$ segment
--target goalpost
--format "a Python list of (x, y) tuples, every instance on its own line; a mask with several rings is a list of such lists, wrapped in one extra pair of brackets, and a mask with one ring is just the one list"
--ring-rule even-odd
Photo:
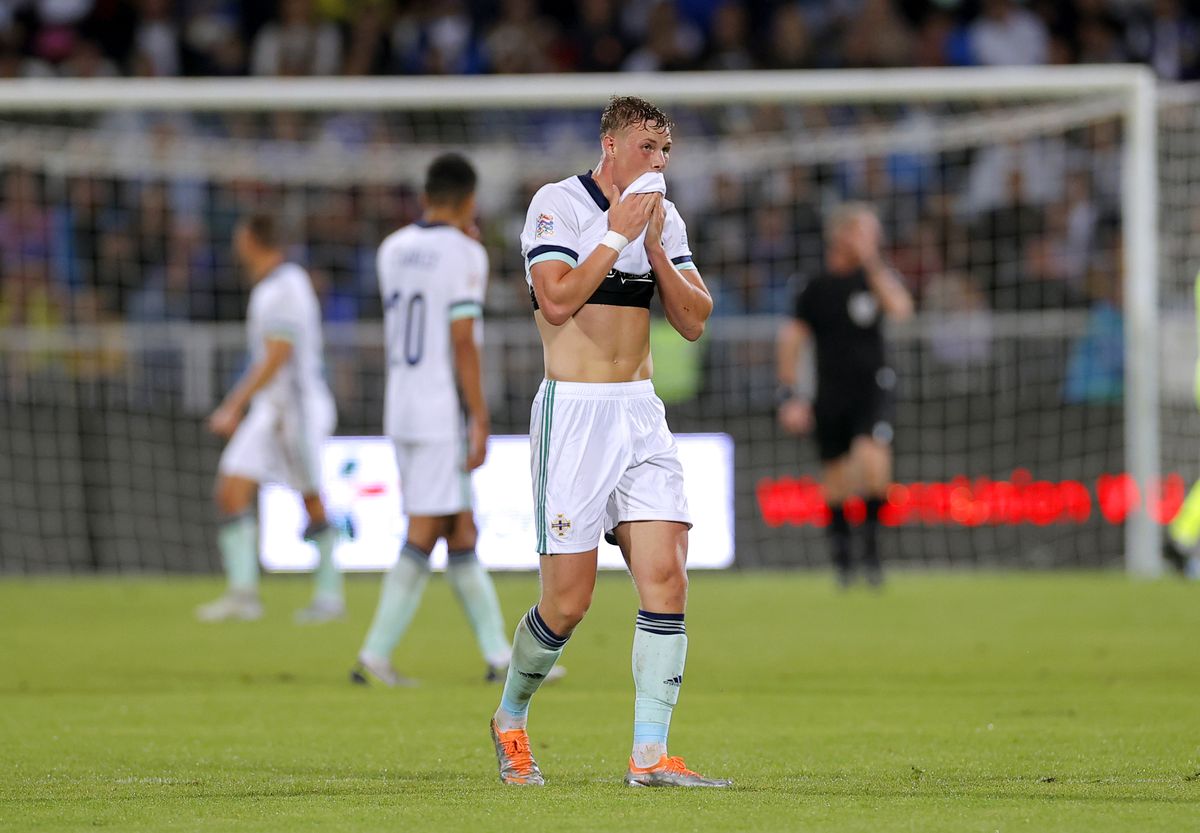
[[(823, 195), (842, 188), (849, 177), (869, 183), (872, 171), (851, 171), (859, 158), (901, 158), (927, 152), (936, 175), (968, 181), (983, 150), (1050, 135), (1053, 152), (1099, 154), (1102, 140), (1087, 138), (1064, 150), (1060, 137), (1109, 121), (1121, 132), (1119, 192), (1119, 249), (1124, 333), (1123, 463), (1146, 506), (1160, 483), (1158, 249), (1158, 117), (1156, 80), (1143, 66), (986, 69), (441, 78), (28, 81), (0, 81), (0, 122), (12, 142), (0, 142), (0, 163), (26, 166), (67, 181), (92, 164), (109, 176), (136, 180), (138, 164), (171, 168), (202, 183), (252, 177), (256, 136), (176, 136), (168, 159), (157, 158), (150, 127), (137, 132), (136, 150), (122, 157), (119, 145), (133, 133), (95, 129), (99, 116), (117, 121), (122, 113), (240, 114), (321, 113), (409, 114), (382, 142), (368, 137), (347, 151), (326, 135), (271, 138), (278, 145), (290, 145), (263, 179), (298, 184), (302, 202), (318, 189), (336, 189), (342, 175), (367, 188), (375, 177), (412, 182), (437, 146), (462, 147), (477, 156), (485, 183), (491, 173), (544, 169), (547, 181), (594, 161), (594, 118), (571, 121), (570, 113), (594, 114), (612, 94), (635, 94), (686, 111), (678, 129), (679, 157), (673, 164), (684, 199), (703, 204), (720, 185), (699, 181), (707, 164), (748, 180), (757, 164), (770, 162), (770, 180), (812, 164), (837, 170), (816, 184)], [(762, 353), (776, 321), (760, 303), (712, 330), (725, 364), (712, 361), (714, 373), (736, 376), (740, 361), (755, 364), (749, 405), (736, 400), (737, 378), (707, 401), (723, 403), (718, 414), (682, 405), (681, 423), (708, 430), (742, 427), (749, 439), (747, 470), (739, 481), (739, 538), (748, 518), (768, 514), (754, 488), (778, 454), (779, 439), (762, 439), (772, 426), (761, 388), (770, 368)], [(1051, 304), (987, 318), (988, 332), (1011, 343), (1012, 367), (993, 368), (996, 381), (988, 395), (1003, 404), (1007, 372), (1021, 366), (1023, 332), (1045, 339), (1068, 338), (1045, 354), (1069, 351), (1071, 339), (1084, 339), (1087, 323), (1071, 309)], [(970, 460), (971, 427), (960, 425), (958, 411), (972, 397), (974, 365), (936, 366), (937, 393), (912, 414), (915, 429), (943, 428), (954, 442), (923, 435), (922, 441), (953, 459)], [(149, 346), (189, 337), (199, 346), (183, 351), (184, 365), (167, 371), (182, 376), (194, 404), (205, 399), (241, 336), (234, 325), (138, 330)], [(11, 373), (27, 373), (22, 364), (35, 349), (64, 351), (97, 334), (77, 325), (48, 332), (13, 327), (0, 334), (0, 356)], [(1124, 560), (1130, 574), (1151, 577), (1160, 571), (1157, 522), (1148, 509), (1124, 515)], [(911, 330), (898, 333), (901, 349), (913, 371), (929, 365), (930, 335)], [(363, 326), (345, 328), (329, 349), (372, 351), (375, 335)], [(485, 210), (501, 216), (509, 236), (515, 211), (508, 194), (484, 193)], [(12, 494), (0, 493), (0, 516), (19, 506), (22, 472), (0, 471)], [(908, 130), (898, 109), (913, 105), (941, 108), (936, 118)], [(519, 332), (505, 346), (516, 365), (538, 373)], [(744, 195), (752, 233), (776, 221)], [(1019, 450), (1029, 424), (1016, 415), (1002, 441)], [(1077, 478), (1107, 474), (1102, 468), (1070, 464), (1052, 477)], [(541, 142), (522, 159), (522, 139), (543, 128), (563, 137)], [(493, 389), (512, 409), (510, 425), (520, 431), (521, 397)], [(1007, 452), (990, 457), (993, 477), (1021, 461)], [(839, 132), (835, 108), (856, 108), (852, 130)], [(1047, 404), (1036, 425), (1068, 430)], [(702, 154), (686, 148), (697, 125), (706, 128)], [(731, 259), (730, 274), (760, 262), (750, 253)], [(39, 432), (30, 417), (12, 446)], [(782, 312), (783, 289), (766, 281), (777, 297), (770, 312)], [(755, 190), (769, 194), (780, 183), (755, 181)], [(999, 274), (1009, 264), (998, 256), (986, 268)], [(763, 531), (763, 548), (783, 549)], [(930, 425), (926, 413), (940, 414), (945, 425)], [(544, 120), (540, 114), (556, 111), (568, 117)], [(776, 119), (765, 127), (752, 123), (759, 117)], [(898, 479), (905, 473), (904, 458), (898, 457)], [(695, 247), (700, 228), (689, 228)], [(1019, 259), (1035, 258), (1028, 246)], [(1003, 244), (1003, 232), (988, 244)]]

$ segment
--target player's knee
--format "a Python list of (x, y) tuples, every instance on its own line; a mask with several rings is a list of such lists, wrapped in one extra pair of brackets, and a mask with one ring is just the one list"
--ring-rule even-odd
[(592, 600), (591, 593), (573, 592), (568, 594), (561, 594), (543, 600), (539, 607), (552, 630), (561, 635), (569, 633), (583, 620), (590, 606)]
[(319, 494), (305, 495), (304, 500), (306, 512), (309, 518), (310, 527), (320, 527), (326, 525), (327, 521), (327, 516), (323, 502)]
[(251, 501), (245, 489), (239, 488), (239, 484), (223, 478), (218, 481), (214, 490), (214, 502), (219, 513), (224, 516), (232, 516), (241, 514), (249, 510)]
[(663, 611), (681, 610), (686, 603), (688, 588), (688, 580), (686, 570), (681, 566), (672, 565), (652, 574), (650, 592), (643, 596), (652, 596), (655, 609)]
[(477, 543), (477, 531), (472, 519), (459, 517), (453, 520), (450, 532), (446, 536), (448, 549), (453, 552), (474, 550)]

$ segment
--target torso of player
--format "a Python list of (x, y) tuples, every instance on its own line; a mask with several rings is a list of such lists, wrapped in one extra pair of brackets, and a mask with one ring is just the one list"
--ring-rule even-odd
[(882, 327), (883, 312), (862, 270), (844, 274), (824, 273), (812, 279), (798, 296), (794, 316), (811, 328), (816, 346), (818, 389), (831, 385), (873, 384), (879, 371), (886, 366)]
[[(385, 345), (388, 366), (384, 430), (391, 437), (408, 440), (441, 440), (459, 437), (463, 421), (457, 389), (450, 326), (455, 319), (472, 318), (480, 322), (486, 286), (487, 256), (483, 247), (456, 228), (447, 225), (416, 223), (391, 234), (380, 246), (377, 257), (377, 270), (384, 309)], [(476, 323), (476, 340), (481, 342), (481, 329)]]
[(546, 379), (599, 383), (638, 381), (651, 378), (653, 366), (649, 342), (649, 311), (640, 309), (588, 303), (563, 325), (555, 326), (548, 322), (539, 310), (534, 313), (543, 344)]
[(252, 361), (258, 362), (265, 356), (267, 340), (278, 339), (288, 341), (292, 346), (292, 355), (270, 381), (255, 396), (254, 403), (265, 403), (281, 409), (295, 409), (298, 403), (311, 398), (332, 399), (324, 374), (323, 341), (320, 306), (307, 272), (297, 264), (284, 262), (278, 266), (256, 284), (251, 292), (247, 317), (247, 332)]
[[(573, 267), (593, 253), (607, 230), (607, 201), (587, 174), (543, 187), (531, 204), (522, 241), (535, 320), (543, 343), (546, 378), (554, 380), (599, 383), (639, 381), (651, 378), (653, 369), (649, 340), (649, 305), (656, 282), (641, 240), (631, 242), (592, 298), (562, 325), (551, 325), (537, 307), (532, 287), (531, 264), (545, 258), (562, 260)], [(668, 256), (680, 263), (691, 264), (683, 222), (670, 202), (663, 236)]]

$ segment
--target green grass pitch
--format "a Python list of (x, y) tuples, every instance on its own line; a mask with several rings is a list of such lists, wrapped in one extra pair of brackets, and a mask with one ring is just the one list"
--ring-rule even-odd
[[(486, 684), (469, 631), (443, 580), (435, 579), (397, 660), (403, 670), (424, 680), (419, 690), (352, 688), (345, 675), (376, 601), (377, 578), (349, 579), (350, 620), (321, 627), (293, 626), (291, 611), (305, 601), (309, 584), (298, 578), (266, 578), (267, 618), (260, 623), (204, 626), (192, 621), (192, 607), (220, 589), (213, 578), (0, 581), (0, 829), (161, 831), (724, 831), (1180, 831), (1200, 829), (1200, 587), (1168, 582), (1141, 584), (1115, 574), (899, 575), (882, 594), (835, 592), (824, 575), (693, 575), (689, 616), (690, 656), (671, 746), (697, 769), (737, 780), (730, 791), (631, 790), (620, 785), (628, 752), (632, 702), (629, 654), (636, 599), (624, 576), (602, 577), (592, 611), (565, 651), (568, 678), (535, 698), (531, 712), (533, 744), (549, 784), (539, 791), (501, 787), (486, 726), (499, 690)], [(513, 622), (536, 595), (536, 579), (526, 575), (498, 578), (507, 615)]]

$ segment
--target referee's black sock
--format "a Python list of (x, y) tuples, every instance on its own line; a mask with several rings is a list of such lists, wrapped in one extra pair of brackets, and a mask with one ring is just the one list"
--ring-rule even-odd
[(849, 524), (845, 515), (843, 504), (839, 503), (830, 506), (831, 520), (828, 529), (830, 540), (833, 563), (841, 578), (848, 578), (851, 571), (850, 530)]
[(863, 534), (864, 541), (863, 560), (869, 577), (873, 575), (877, 576), (881, 574), (881, 563), (878, 548), (878, 539), (879, 517), (884, 501), (878, 497), (870, 497), (865, 500), (866, 512)]

